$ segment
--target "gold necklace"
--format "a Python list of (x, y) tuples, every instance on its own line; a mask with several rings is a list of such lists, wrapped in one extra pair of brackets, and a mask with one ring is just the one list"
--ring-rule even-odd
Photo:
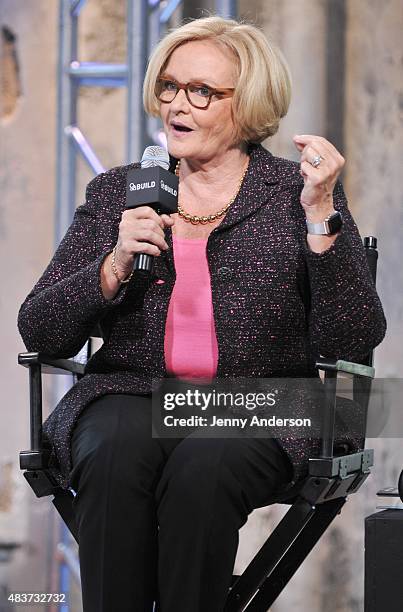
[[(178, 213), (184, 220), (192, 223), (193, 224), (202, 224), (211, 223), (220, 218), (226, 213), (231, 205), (235, 200), (240, 190), (243, 181), (248, 170), (249, 160), (240, 180), (238, 187), (235, 194), (225, 207), (218, 211), (217, 213), (206, 216), (191, 215), (185, 211), (178, 201)], [(179, 171), (181, 160), (178, 160), (175, 170), (175, 175), (179, 176)]]

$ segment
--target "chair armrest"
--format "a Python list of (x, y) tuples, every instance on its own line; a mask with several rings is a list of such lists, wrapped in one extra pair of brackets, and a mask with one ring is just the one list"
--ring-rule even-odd
[(375, 378), (375, 368), (371, 366), (356, 363), (343, 360), (339, 360), (326, 358), (321, 358), (316, 361), (316, 367), (321, 370), (330, 372), (331, 371), (341, 372), (369, 378)]
[(310, 476), (327, 477), (331, 478), (335, 477), (346, 478), (350, 473), (360, 471), (367, 473), (370, 467), (374, 465), (374, 449), (365, 449), (358, 452), (326, 459), (320, 458), (309, 458), (309, 472)]
[(37, 352), (18, 353), (18, 364), (28, 368), (34, 365), (42, 366), (41, 371), (45, 373), (66, 375), (69, 374), (84, 375), (85, 366), (81, 363), (70, 359), (60, 359), (51, 357), (43, 353)]
[(57, 359), (43, 353), (37, 352), (27, 352), (18, 354), (18, 363), (29, 369), (30, 403), (30, 449), (20, 453), (20, 465), (21, 469), (35, 470), (44, 470), (48, 464), (49, 450), (44, 448), (42, 434), (42, 373), (83, 376), (85, 367), (83, 363), (69, 359)]
[(325, 372), (324, 383), (325, 400), (326, 404), (323, 414), (321, 447), (320, 458), (327, 460), (333, 457), (334, 445), (334, 430), (335, 426), (337, 377), (338, 373), (341, 372), (353, 375), (354, 381), (363, 380), (360, 384), (362, 388), (362, 392), (369, 396), (372, 380), (375, 375), (375, 369), (371, 366), (338, 359), (320, 357), (316, 362), (316, 367)]

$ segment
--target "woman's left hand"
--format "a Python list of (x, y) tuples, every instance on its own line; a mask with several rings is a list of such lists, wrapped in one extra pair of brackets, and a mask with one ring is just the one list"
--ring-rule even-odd
[[(305, 212), (307, 220), (314, 223), (323, 221), (328, 215), (334, 212), (333, 203), (333, 190), (339, 175), (344, 165), (345, 160), (333, 145), (323, 137), (312, 135), (294, 135), (293, 140), (295, 145), (301, 153), (301, 167), (300, 172), (304, 179), (304, 186), (302, 190), (300, 200)], [(319, 163), (315, 166), (315, 158)]]

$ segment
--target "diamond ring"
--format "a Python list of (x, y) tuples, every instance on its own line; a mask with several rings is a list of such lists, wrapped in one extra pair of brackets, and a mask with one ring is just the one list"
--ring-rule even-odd
[(324, 159), (321, 155), (316, 155), (311, 162), (311, 165), (316, 168), (320, 165), (321, 161)]

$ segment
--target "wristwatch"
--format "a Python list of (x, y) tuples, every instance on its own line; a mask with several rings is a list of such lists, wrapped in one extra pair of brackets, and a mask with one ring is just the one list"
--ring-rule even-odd
[(320, 223), (311, 223), (306, 220), (307, 230), (308, 234), (319, 235), (333, 235), (339, 231), (343, 224), (343, 220), (340, 212), (336, 211), (326, 217), (324, 221)]

